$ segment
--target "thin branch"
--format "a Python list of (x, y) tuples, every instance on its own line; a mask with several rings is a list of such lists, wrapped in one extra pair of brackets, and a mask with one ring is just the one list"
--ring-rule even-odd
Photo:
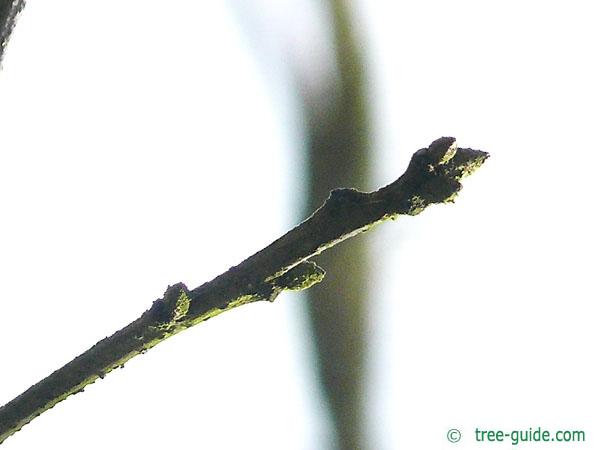
[(2, 61), (4, 51), (15, 25), (18, 16), (25, 6), (25, 0), (0, 0), (0, 64)]
[(350, 189), (333, 190), (326, 202), (308, 219), (265, 248), (211, 281), (191, 290), (181, 283), (169, 287), (162, 298), (157, 300), (137, 320), (100, 342), (5, 405), (0, 410), (0, 443), (39, 415), (70, 395), (82, 391), (84, 387), (174, 334), (235, 307), (261, 300), (273, 301), (282, 290), (298, 290), (305, 289), (322, 280), (325, 271), (307, 259), (342, 241), (367, 230), (377, 223), (403, 215), (416, 215), (430, 204), (451, 202), (461, 188), (460, 180), (474, 171), (484, 162), (489, 154), (477, 150), (457, 148), (452, 137), (435, 140), (428, 148), (417, 151), (413, 156), (405, 174), (391, 184), (372, 193), (365, 193)]

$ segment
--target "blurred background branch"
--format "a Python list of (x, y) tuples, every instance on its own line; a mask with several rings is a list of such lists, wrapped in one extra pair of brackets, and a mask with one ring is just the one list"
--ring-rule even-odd
[[(361, 236), (317, 257), (318, 262), (326, 268), (328, 276), (324, 283), (307, 292), (307, 307), (315, 342), (321, 384), (331, 413), (334, 430), (335, 447), (342, 450), (370, 448), (365, 428), (365, 391), (367, 376), (366, 370), (369, 261), (366, 236)], [(308, 154), (306, 169), (307, 194), (305, 211), (312, 211), (330, 190), (348, 184), (364, 190), (368, 188), (371, 162), (370, 127), (368, 110), (365, 59), (362, 53), (362, 35), (353, 23), (351, 4), (348, 0), (326, 0), (331, 14), (332, 43), (322, 42), (324, 46), (330, 45), (334, 47), (335, 62), (330, 67), (337, 72), (325, 74), (325, 89), (316, 93), (309, 83), (300, 87), (307, 118)]]
[(25, 0), (0, 0), (0, 64), (1, 62), (8, 42), (11, 34), (16, 22), (17, 17), (24, 7), (25, 5)]

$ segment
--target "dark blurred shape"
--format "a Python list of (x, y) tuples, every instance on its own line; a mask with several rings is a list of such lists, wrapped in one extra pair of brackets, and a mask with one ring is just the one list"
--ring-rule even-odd
[[(325, 280), (308, 291), (308, 309), (316, 343), (321, 381), (331, 412), (336, 434), (336, 447), (341, 450), (351, 450), (369, 448), (365, 431), (365, 403), (367, 295), (369, 261), (364, 237), (359, 236), (334, 248), (315, 259), (327, 272)], [(361, 54), (360, 34), (352, 22), (350, 2), (343, 0), (328, 0), (331, 13), (337, 73), (332, 74), (325, 93), (310, 92), (310, 85), (301, 85), (308, 126), (308, 153), (307, 180), (309, 187), (305, 213), (311, 213), (325, 200), (332, 189), (343, 186), (350, 186), (364, 190), (368, 188), (370, 131), (367, 107), (365, 62)]]
[[(326, 0), (321, 4), (314, 5), (319, 12), (326, 10), (330, 33), (329, 38), (314, 39), (313, 30), (305, 30), (307, 34), (293, 37), (301, 41), (300, 48), (288, 48), (293, 27), (278, 35), (276, 24), (269, 22), (265, 10), (257, 11), (257, 7), (269, 3), (228, 0), (244, 30), (250, 38), (255, 55), (264, 64), (272, 64), (268, 53), (274, 52), (273, 60), (283, 57), (284, 64), (288, 64), (296, 81), (306, 120), (306, 164), (307, 200), (299, 219), (304, 219), (325, 201), (331, 190), (340, 187), (352, 187), (369, 191), (370, 145), (370, 131), (366, 85), (366, 73), (362, 39), (352, 20), (351, 2), (347, 0)], [(335, 432), (334, 448), (341, 450), (370, 449), (366, 431), (365, 412), (366, 361), (369, 264), (366, 240), (362, 235), (329, 249), (325, 254), (313, 259), (327, 271), (324, 281), (308, 290), (308, 310), (318, 358), (319, 373), (324, 395), (328, 403)], [(284, 45), (280, 48), (272, 40), (274, 36), (285, 36)], [(299, 9), (311, 7), (305, 2), (300, 2)]]
[(24, 7), (25, 5), (25, 0), (0, 0), (0, 64), (2, 61), (3, 55), (9, 39), (16, 22), (17, 17)]

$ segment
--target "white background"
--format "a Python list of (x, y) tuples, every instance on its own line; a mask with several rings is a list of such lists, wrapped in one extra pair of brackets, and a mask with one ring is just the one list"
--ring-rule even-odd
[[(370, 425), (377, 449), (510, 448), (511, 444), (475, 444), (473, 429), (585, 429), (586, 444), (522, 446), (516, 448), (597, 448), (600, 390), (597, 268), (599, 246), (597, 217), (600, 103), (597, 12), (592, 1), (416, 2), (363, 1), (356, 5), (367, 41), (378, 158), (374, 188), (401, 175), (412, 152), (442, 135), (457, 136), (459, 144), (489, 151), (493, 157), (470, 179), (454, 205), (433, 207), (419, 216), (385, 224), (371, 232), (376, 277), (372, 280)], [(300, 113), (284, 55), (310, 62), (310, 41), (318, 38), (318, 9), (310, 1), (201, 2), (30, 0), (8, 47), (0, 80), (0, 403), (4, 403), (105, 336), (134, 319), (177, 280), (195, 288), (273, 240), (296, 222), (303, 194)], [(41, 416), (3, 445), (7, 449), (138, 447), (228, 449), (319, 449), (328, 441), (329, 429), (314, 372), (300, 294), (285, 294), (274, 304), (258, 304), (235, 310), (169, 340)], [(445, 431), (455, 427), (463, 431), (463, 442), (448, 444)]]

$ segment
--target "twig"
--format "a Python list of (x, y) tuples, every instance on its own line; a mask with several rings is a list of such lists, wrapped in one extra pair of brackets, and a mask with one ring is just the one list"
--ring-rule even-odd
[(0, 64), (2, 61), (4, 51), (16, 22), (16, 20), (19, 14), (23, 9), (25, 5), (25, 0), (0, 0)]
[(168, 287), (163, 298), (157, 300), (137, 320), (100, 342), (5, 405), (0, 410), (0, 443), (36, 417), (70, 395), (82, 391), (84, 387), (169, 337), (183, 330), (232, 308), (261, 300), (273, 301), (281, 291), (305, 289), (322, 280), (325, 271), (307, 259), (342, 241), (367, 230), (375, 224), (402, 214), (415, 215), (431, 204), (451, 202), (461, 188), (460, 180), (478, 168), (489, 155), (479, 150), (457, 148), (453, 138), (446, 137), (434, 141), (429, 148), (417, 151), (413, 156), (405, 174), (391, 184), (372, 193), (365, 193), (350, 189), (333, 190), (326, 202), (308, 219), (265, 248), (211, 281), (189, 291), (183, 283)]

